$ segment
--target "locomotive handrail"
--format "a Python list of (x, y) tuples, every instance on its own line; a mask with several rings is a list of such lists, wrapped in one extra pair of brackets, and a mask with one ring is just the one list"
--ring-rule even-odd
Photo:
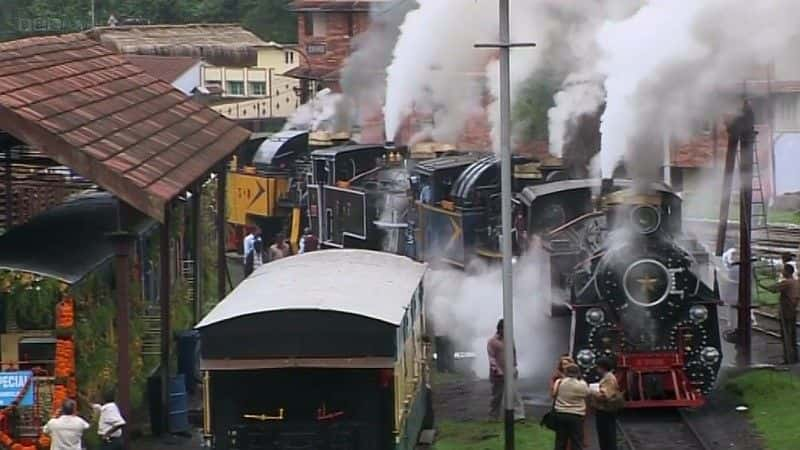
[(354, 182), (370, 174), (374, 173), (383, 169), (384, 168), (379, 166), (356, 175), (350, 179), (349, 178), (348, 183), (352, 184)]
[(552, 237), (558, 234), (574, 225), (579, 222), (592, 217), (601, 216), (605, 214), (601, 211), (592, 211), (576, 218), (564, 224), (549, 232), (547, 236)]

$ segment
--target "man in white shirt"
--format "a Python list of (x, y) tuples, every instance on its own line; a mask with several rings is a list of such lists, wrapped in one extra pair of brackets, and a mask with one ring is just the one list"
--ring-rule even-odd
[(76, 405), (74, 400), (68, 399), (63, 402), (60, 416), (49, 420), (43, 428), (43, 432), (51, 437), (51, 450), (82, 450), (82, 434), (91, 426), (85, 420), (76, 415)]
[(246, 236), (243, 242), (244, 262), (244, 269), (245, 277), (249, 276), (254, 271), (256, 260), (256, 241), (261, 237), (261, 231), (258, 227), (254, 227), (252, 231)]
[(106, 392), (104, 396), (102, 405), (94, 404), (92, 406), (96, 412), (100, 414), (98, 422), (98, 432), (102, 441), (101, 450), (120, 450), (123, 448), (122, 433), (122, 429), (126, 423), (120, 412), (119, 408), (114, 401), (114, 392)]

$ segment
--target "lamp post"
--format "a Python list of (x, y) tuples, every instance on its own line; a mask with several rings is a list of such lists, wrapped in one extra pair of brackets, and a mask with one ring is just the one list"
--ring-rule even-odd
[(511, 199), (512, 187), (511, 132), (510, 64), (510, 48), (515, 47), (533, 47), (534, 43), (510, 43), (510, 25), (509, 0), (499, 0), (499, 43), (475, 44), (479, 48), (498, 48), (500, 52), (500, 116), (501, 128), (500, 137), (501, 171), (502, 259), (502, 290), (504, 331), (504, 401), (504, 429), (505, 450), (514, 450), (514, 418), (515, 380), (513, 318), (512, 244), (511, 239), (512, 204)]

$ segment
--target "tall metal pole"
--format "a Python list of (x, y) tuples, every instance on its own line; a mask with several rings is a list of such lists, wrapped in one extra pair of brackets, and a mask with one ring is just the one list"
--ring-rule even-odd
[(513, 326), (513, 284), (512, 280), (511, 203), (512, 177), (511, 140), (510, 59), (510, 25), (509, 0), (499, 0), (500, 24), (499, 28), (500, 48), (500, 120), (501, 124), (500, 137), (501, 165), (502, 265), (502, 289), (504, 329), (504, 382), (505, 414), (504, 418), (505, 428), (505, 450), (514, 450), (515, 352)]
[(501, 163), (501, 199), (502, 233), (501, 245), (502, 257), (502, 293), (504, 326), (503, 330), (504, 340), (504, 384), (505, 412), (504, 416), (505, 430), (505, 450), (514, 450), (514, 411), (515, 389), (514, 383), (516, 377), (513, 317), (512, 240), (511, 236), (512, 204), (511, 113), (510, 72), (510, 48), (515, 47), (534, 47), (536, 43), (511, 43), (510, 38), (510, 23), (509, 0), (499, 0), (499, 42), (476, 44), (475, 48), (497, 48), (500, 52), (500, 120), (501, 124), (500, 141)]

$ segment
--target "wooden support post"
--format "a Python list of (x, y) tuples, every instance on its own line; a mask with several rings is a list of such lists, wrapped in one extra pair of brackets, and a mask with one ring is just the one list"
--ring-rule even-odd
[(217, 173), (217, 182), (216, 203), (217, 207), (216, 216), (217, 240), (217, 264), (218, 300), (222, 300), (226, 294), (227, 269), (226, 264), (226, 201), (227, 161), (220, 164)]
[(740, 153), (740, 215), (739, 219), (740, 227), (740, 256), (738, 322), (738, 351), (742, 365), (749, 365), (751, 361), (751, 332), (752, 280), (752, 254), (751, 241), (753, 164), (754, 158), (754, 145), (756, 134), (754, 126), (754, 114), (749, 105), (745, 103), (739, 125)]
[(736, 156), (738, 141), (738, 132), (733, 122), (727, 126), (728, 136), (728, 145), (727, 147), (723, 181), (721, 193), (716, 246), (716, 256), (722, 256), (725, 250), (725, 243), (727, 235), (727, 223), (729, 218), (729, 214), (733, 174), (735, 166)]
[(203, 275), (202, 266), (203, 254), (202, 211), (202, 183), (198, 182), (193, 189), (191, 201), (191, 238), (192, 258), (194, 261), (193, 271), (194, 285), (193, 308), (194, 312), (194, 324), (200, 321), (202, 314), (202, 287)]
[(168, 432), (169, 383), (170, 369), (171, 312), (170, 303), (171, 275), (170, 268), (172, 264), (170, 254), (171, 204), (165, 206), (164, 219), (160, 232), (160, 287), (159, 292), (160, 308), (161, 330), (160, 342), (161, 348), (161, 373), (162, 428), (164, 432)]
[[(130, 338), (130, 256), (135, 236), (125, 231), (123, 220), (118, 231), (108, 235), (113, 245), (115, 254), (114, 263), (115, 283), (117, 350), (117, 385), (116, 400), (123, 416), (126, 420), (130, 420), (131, 414), (130, 391), (131, 377)], [(126, 450), (129, 446), (129, 438), (125, 432), (123, 444)], [(120, 209), (124, 209), (124, 205), (120, 204)]]
[(7, 143), (5, 147), (5, 175), (4, 179), (5, 185), (5, 229), (7, 233), (13, 226), (14, 216), (13, 193), (13, 170), (11, 145)]

